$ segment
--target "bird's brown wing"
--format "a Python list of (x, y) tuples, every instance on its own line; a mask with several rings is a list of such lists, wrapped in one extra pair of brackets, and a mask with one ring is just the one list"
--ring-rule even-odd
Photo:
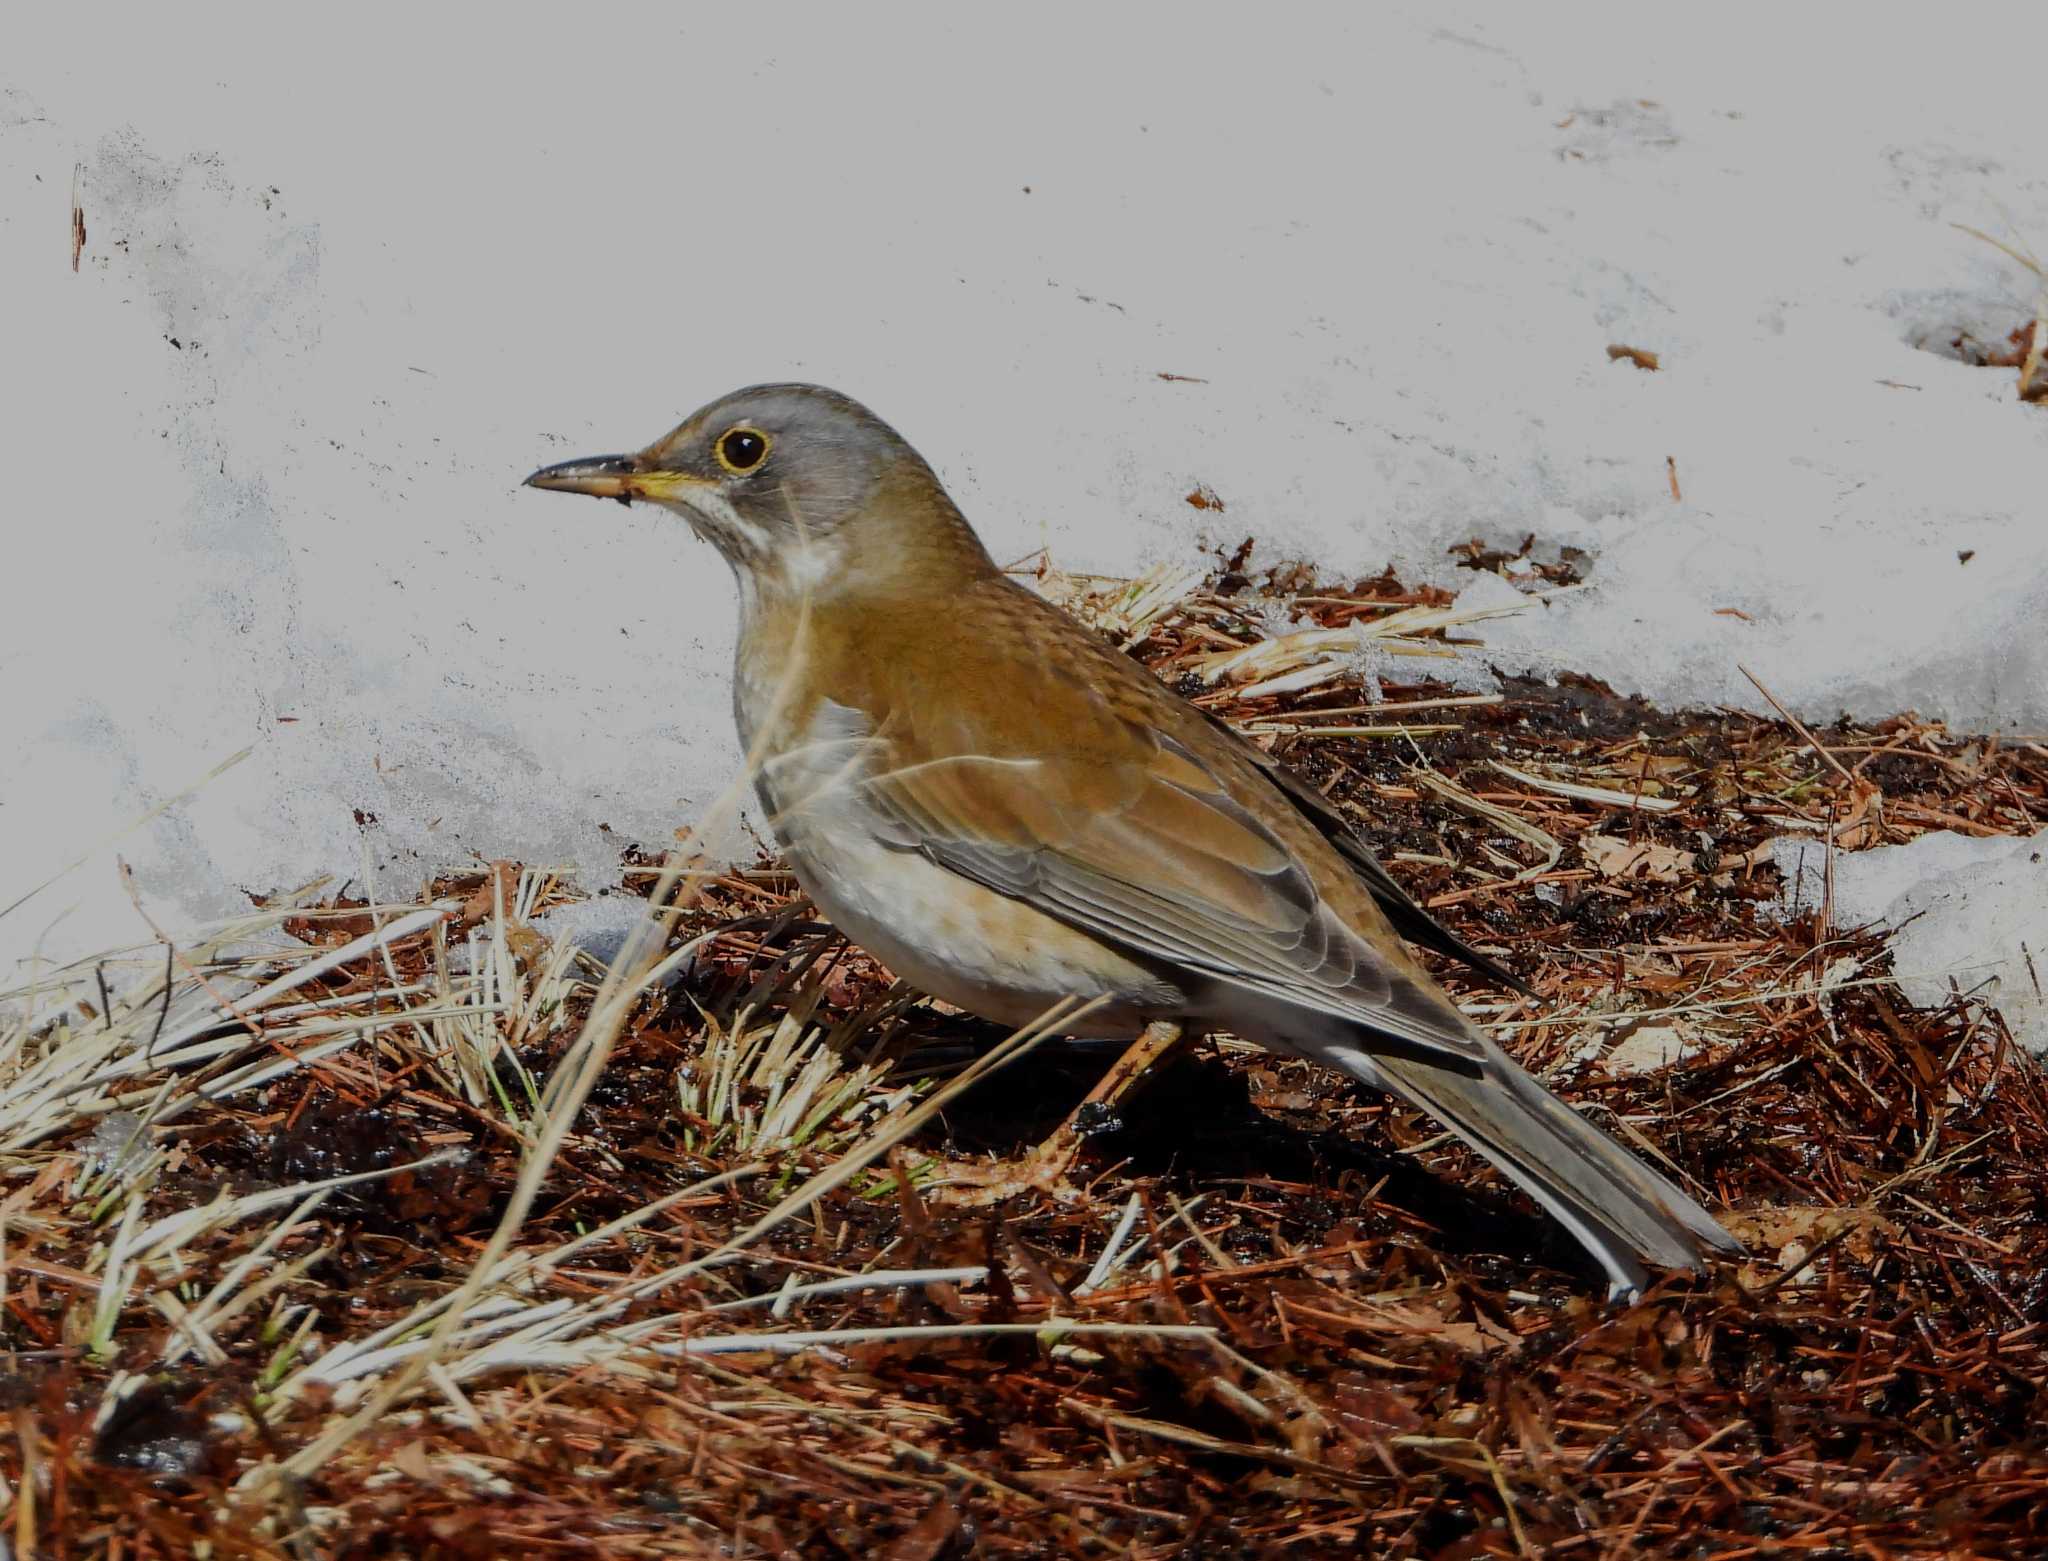
[(1396, 931), (1411, 942), (1453, 959), (1497, 982), (1525, 995), (1536, 995), (1522, 979), (1457, 936), (1424, 909), (1383, 866), (1343, 814), (1313, 785), (1209, 712), (1203, 713), (1221, 736), (1240, 747), (1249, 761), (1257, 765), (1315, 829), (1340, 853), (1364, 883)]
[[(860, 785), (881, 838), (1183, 976), (1237, 990), (1269, 1011), (1293, 1012), (1299, 1025), (1364, 1029), (1384, 1052), (1475, 1075), (1486, 1065), (1485, 1046), (1409, 976), (1325, 906), (1308, 869), (1189, 745), (1142, 722), (1127, 721), (1110, 705), (1084, 698), (1081, 719), (1041, 723), (1030, 742), (1005, 740), (1006, 722), (978, 722), (972, 731), (927, 718), (912, 726), (901, 711), (875, 728)], [(1047, 728), (1081, 734), (1067, 742), (1048, 741)]]

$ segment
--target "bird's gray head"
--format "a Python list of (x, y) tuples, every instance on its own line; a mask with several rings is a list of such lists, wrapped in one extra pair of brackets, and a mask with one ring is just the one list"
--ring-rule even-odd
[(832, 390), (806, 384), (768, 384), (735, 391), (701, 408), (666, 436), (635, 454), (590, 458), (549, 466), (526, 479), (533, 487), (655, 503), (681, 515), (725, 556), (746, 587), (769, 587), (787, 576), (809, 589), (853, 563), (856, 552), (885, 550), (893, 532), (921, 528), (927, 516), (949, 532), (966, 530), (928, 465), (893, 429), (857, 402)]

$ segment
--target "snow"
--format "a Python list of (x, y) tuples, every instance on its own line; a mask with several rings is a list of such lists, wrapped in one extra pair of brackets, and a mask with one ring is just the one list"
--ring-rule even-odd
[[(1483, 626), (1490, 665), (1583, 670), (1661, 702), (1760, 703), (1738, 661), (1806, 715), (1922, 713), (2008, 736), (2048, 731), (2048, 530), (2038, 519), (2048, 414), (1947, 347), (1962, 329), (1994, 344), (2033, 312), (2038, 279), (1953, 223), (2048, 248), (2048, 182), (2023, 97), (1982, 60), (2038, 58), (2048, 19), (2039, 7), (1944, 13), (1963, 61), (1930, 70), (1925, 29), (1861, 29), (1783, 9), (1466, 6), (1303, 9), (1286, 26), (1248, 11), (616, 7), (578, 23), (376, 8), (195, 22), (179, 10), (41, 8), (12, 28), (0, 76), (0, 338), (7, 346), (8, 607), (0, 616), (0, 904), (87, 859), (0, 922), (0, 972), (144, 936), (112, 863), (129, 860), (143, 904), (169, 926), (235, 913), (248, 894), (373, 865), (386, 894), (432, 869), (500, 858), (572, 866), (591, 889), (613, 881), (623, 845), (661, 849), (727, 785), (736, 762), (726, 673), (734, 611), (726, 570), (671, 522), (516, 487), (539, 464), (641, 444), (717, 393), (762, 378), (815, 378), (865, 399), (928, 453), (997, 554), (1123, 574), (1257, 536), (1262, 561), (1305, 556), (1333, 577), (1383, 568), (1497, 597), (1512, 586), (1453, 567), (1452, 544), (1585, 550), (1587, 585)], [(242, 749), (247, 759), (137, 828), (135, 822)], [(1658, 353), (1656, 373), (1608, 359), (1615, 343)], [(74, 187), (88, 233), (75, 275), (69, 241)]]
[[(609, 967), (621, 951), (634, 927), (647, 917), (648, 901), (633, 894), (610, 894), (560, 905), (533, 917), (533, 927), (551, 940), (564, 940), (592, 955), (602, 966)], [(672, 974), (671, 981), (681, 979), (681, 971)]]
[(151, 1156), (152, 1142), (146, 1121), (140, 1114), (118, 1109), (101, 1117), (83, 1145), (86, 1162), (93, 1174), (111, 1180), (133, 1176), (145, 1166)]
[[(1951, 832), (1931, 832), (1902, 845), (1833, 854), (1833, 925), (1845, 929), (1881, 923), (1891, 930), (1890, 943), (1900, 986), (1910, 1001), (1923, 1007), (1943, 1004), (1956, 992), (1979, 998), (2000, 1010), (2016, 1039), (2035, 1052), (2048, 1051), (2048, 830), (2030, 837), (1974, 838)], [(1787, 836), (1772, 843), (1772, 860), (1786, 878), (1780, 907), (1788, 914), (1810, 911), (1825, 903), (1827, 856), (1824, 841)]]

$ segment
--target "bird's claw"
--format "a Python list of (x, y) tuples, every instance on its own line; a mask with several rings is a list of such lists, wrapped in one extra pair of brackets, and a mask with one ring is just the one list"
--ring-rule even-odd
[(1054, 1136), (1019, 1159), (982, 1163), (949, 1162), (938, 1181), (921, 1189), (927, 1203), (958, 1209), (988, 1207), (1029, 1192), (1038, 1193), (1064, 1204), (1085, 1202), (1086, 1190), (1076, 1186), (1069, 1176), (1082, 1145), (1080, 1135), (1065, 1125)]

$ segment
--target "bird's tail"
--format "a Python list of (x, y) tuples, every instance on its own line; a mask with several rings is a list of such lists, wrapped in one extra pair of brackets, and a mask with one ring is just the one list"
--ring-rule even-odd
[(1305, 1051), (1379, 1089), (1391, 1091), (1430, 1114), (1479, 1151), (1565, 1225), (1607, 1270), (1611, 1297), (1639, 1292), (1648, 1278), (1640, 1258), (1661, 1267), (1699, 1269), (1703, 1247), (1738, 1253), (1744, 1249), (1693, 1198), (1571, 1109), (1488, 1041), (1489, 1065), (1481, 1077), (1465, 1077), (1419, 1061), (1373, 1054), (1354, 1041), (1326, 1041)]

